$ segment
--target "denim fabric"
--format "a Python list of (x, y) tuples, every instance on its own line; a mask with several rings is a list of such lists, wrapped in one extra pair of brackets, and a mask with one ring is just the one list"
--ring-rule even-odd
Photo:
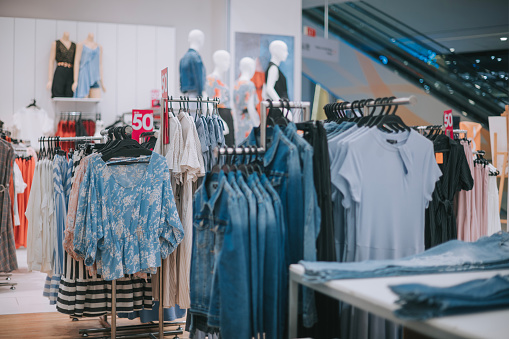
[(503, 276), (497, 275), (488, 279), (477, 279), (453, 286), (447, 287), (436, 287), (420, 284), (406, 284), (390, 286), (391, 290), (400, 297), (397, 303), (403, 306), (399, 309), (394, 311), (395, 315), (406, 320), (417, 320), (422, 321), (430, 318), (443, 316), (477, 312), (500, 308), (505, 308), (509, 307), (509, 275)]
[(279, 242), (279, 232), (272, 199), (270, 194), (266, 190), (257, 175), (255, 181), (259, 190), (263, 197), (266, 205), (266, 223), (265, 246), (263, 282), (263, 298), (264, 302), (263, 307), (263, 319), (265, 336), (267, 339), (278, 338), (278, 329), (277, 325), (278, 315), (277, 309), (278, 299), (279, 259), (277, 254), (280, 249)]
[[(304, 236), (303, 255), (304, 260), (309, 261), (317, 261), (316, 240), (320, 231), (321, 216), (314, 182), (313, 165), (313, 147), (297, 133), (297, 126), (293, 123), (289, 123), (286, 127), (284, 133), (292, 143), (296, 145), (299, 151), (302, 172), (304, 204), (302, 209), (295, 209), (294, 212), (299, 214), (299, 219), (303, 221)], [(312, 289), (303, 288), (303, 322), (305, 327), (311, 327), (318, 321), (315, 304), (314, 293)]]
[[(247, 201), (238, 188), (239, 195), (230, 187), (228, 188), (232, 189), (231, 196), (237, 195), (235, 203), (229, 204), (226, 208), (229, 214), (231, 222), (227, 223), (225, 229), (223, 246), (219, 258), (218, 266), (219, 278), (219, 285), (221, 292), (220, 297), (221, 313), (220, 311), (221, 337), (226, 339), (231, 338), (250, 338), (251, 334), (251, 313), (247, 258), (248, 247), (247, 240), (247, 213), (243, 214), (242, 210), (247, 211)], [(222, 171), (220, 175), (224, 175)]]
[(311, 282), (321, 283), (336, 279), (347, 279), (381, 277), (427, 274), (446, 272), (470, 271), (509, 268), (509, 233), (500, 232), (488, 237), (483, 237), (474, 243), (452, 240), (430, 249), (424, 252), (401, 259), (393, 260), (370, 260), (361, 262), (349, 263), (308, 262), (300, 261), (305, 268), (304, 280)]
[[(297, 147), (285, 136), (279, 126), (276, 126), (272, 129), (267, 129), (267, 136), (272, 136), (272, 140), (263, 158), (263, 163), (268, 177), (281, 199), (284, 213), (284, 219), (292, 230), (288, 235), (289, 249), (289, 255), (287, 264), (296, 263), (303, 258), (303, 220), (299, 218), (299, 214), (295, 212), (295, 206), (303, 206), (303, 195), (302, 174), (298, 151)], [(254, 146), (258, 145), (255, 128), (242, 145)], [(241, 162), (246, 160), (239, 157), (237, 161)]]
[[(219, 176), (218, 174), (212, 174), (204, 179), (204, 183), (199, 188), (194, 195), (193, 208), (193, 240), (192, 257), (190, 275), (191, 286), (190, 291), (191, 306), (190, 311), (195, 314), (207, 316), (209, 311), (213, 274), (210, 269), (214, 266), (214, 252), (215, 236), (213, 231), (215, 219), (214, 212), (215, 202), (219, 199), (217, 210), (224, 200), (228, 200), (226, 194), (219, 197), (215, 197), (214, 204), (211, 205), (212, 199), (209, 199), (205, 186), (210, 183), (217, 184)], [(221, 220), (218, 215), (218, 223)]]
[(211, 139), (207, 121), (206, 117), (202, 115), (200, 118), (202, 120), (203, 124), (203, 128), (205, 135), (204, 137), (207, 148), (203, 153), (202, 152), (204, 159), (204, 163), (206, 160), (207, 166), (208, 167), (205, 167), (206, 172), (210, 171), (212, 167), (212, 163), (210, 155), (211, 155), (210, 149), (211, 147)]
[(194, 91), (201, 95), (204, 89), (206, 75), (205, 74), (205, 69), (201, 58), (198, 52), (193, 49), (189, 49), (180, 61), (179, 69), (180, 71), (180, 90), (184, 93)]
[(277, 298), (278, 302), (277, 313), (277, 321), (278, 327), (277, 338), (284, 338), (284, 331), (286, 320), (286, 309), (285, 305), (288, 305), (288, 295), (287, 291), (288, 279), (288, 270), (285, 264), (285, 255), (286, 251), (284, 247), (287, 242), (285, 240), (286, 233), (284, 220), (283, 209), (280, 198), (268, 179), (264, 173), (260, 179), (265, 189), (272, 199), (279, 239), (277, 252), (279, 256), (278, 261), (278, 293)]
[(267, 220), (266, 202), (256, 183), (256, 174), (251, 174), (248, 178), (247, 184), (255, 196), (257, 204), (257, 250), (258, 268), (257, 291), (258, 297), (257, 303), (258, 307), (256, 316), (258, 321), (257, 328), (259, 333), (264, 333), (263, 322), (263, 310), (264, 300), (263, 296), (264, 294), (263, 287), (264, 289), (264, 266), (265, 244), (266, 239), (265, 239)]
[(201, 150), (203, 157), (204, 163), (204, 167), (206, 171), (209, 171), (209, 160), (208, 156), (209, 152), (209, 142), (207, 134), (206, 125), (205, 127), (203, 116), (199, 116), (195, 121), (196, 128), (200, 142), (201, 146)]
[(253, 192), (249, 187), (243, 177), (241, 172), (237, 170), (237, 182), (248, 202), (249, 234), (249, 251), (250, 261), (247, 267), (250, 269), (249, 279), (251, 283), (251, 295), (252, 337), (256, 337), (258, 332), (258, 318), (257, 313), (258, 301), (258, 244), (257, 240), (258, 236), (257, 211), (257, 201)]
[(216, 137), (216, 132), (213, 120), (213, 118), (209, 116), (205, 118), (207, 119), (206, 120), (210, 145), (209, 150), (209, 162), (210, 170), (209, 168), (210, 171), (215, 163), (214, 150), (218, 145), (218, 141)]

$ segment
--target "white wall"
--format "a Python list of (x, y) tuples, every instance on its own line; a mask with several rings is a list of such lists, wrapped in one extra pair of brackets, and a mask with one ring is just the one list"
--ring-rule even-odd
[[(201, 55), (208, 74), (213, 70), (212, 53), (219, 49), (227, 49), (227, 19), (226, 14), (227, 0), (86, 0), (0, 0), (0, 16), (61, 20), (100, 22), (119, 24), (161, 26), (172, 27), (176, 29), (175, 35), (176, 47), (172, 46), (172, 36), (166, 37), (162, 30), (158, 30), (158, 43), (167, 43), (177, 58), (175, 62), (169, 58), (158, 60), (156, 70), (160, 77), (161, 65), (172, 67), (171, 63), (176, 67), (174, 72), (170, 72), (169, 83), (174, 82), (177, 92), (179, 87), (178, 61), (184, 55), (188, 48), (187, 35), (193, 29), (201, 29), (205, 34), (205, 43)], [(245, 1), (249, 7), (256, 7), (249, 1)], [(4, 52), (3, 46), (0, 54)], [(130, 51), (135, 54), (134, 49)]]
[[(35, 98), (39, 106), (51, 113), (72, 110), (87, 112), (101, 112), (106, 124), (113, 122), (118, 114), (137, 108), (150, 107), (150, 90), (160, 88), (160, 69), (170, 65), (169, 71), (174, 73), (176, 68), (175, 39), (175, 29), (168, 27), (162, 27), (138, 25), (129, 25), (89, 22), (22, 18), (12, 18), (0, 17), (0, 73), (2, 77), (0, 92), (0, 119), (9, 126), (13, 112), (27, 105)], [(48, 78), (48, 68), (51, 43), (62, 36), (63, 31), (68, 31), (72, 40), (78, 42), (84, 40), (90, 31), (94, 34), (97, 41), (103, 48), (104, 85), (106, 89), (98, 108), (90, 104), (60, 103), (56, 107), (51, 100), (51, 91), (46, 89)], [(169, 83), (169, 91), (176, 92), (175, 81)]]
[[(232, 54), (232, 60), (235, 60), (235, 44), (234, 37), (236, 32), (252, 33), (271, 34), (294, 36), (295, 40), (295, 47), (294, 56), (295, 60), (294, 69), (294, 92), (295, 100), (301, 100), (301, 79), (302, 59), (301, 55), (302, 37), (302, 3), (298, 0), (259, 0), (255, 1), (235, 0), (230, 0), (230, 50)], [(230, 83), (233, 83), (234, 74), (230, 71)]]

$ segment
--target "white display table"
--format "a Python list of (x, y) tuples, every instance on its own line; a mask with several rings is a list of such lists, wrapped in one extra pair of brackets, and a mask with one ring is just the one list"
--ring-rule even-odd
[(301, 284), (331, 297), (348, 303), (354, 306), (404, 326), (412, 330), (434, 338), (474, 338), (505, 339), (509, 338), (509, 305), (508, 309), (437, 318), (426, 321), (407, 321), (397, 318), (392, 312), (400, 306), (395, 304), (397, 297), (387, 286), (408, 283), (421, 283), (436, 286), (446, 287), (475, 279), (492, 277), (497, 274), (505, 275), (509, 274), (509, 269), (505, 270), (470, 272), (379, 278), (335, 280), (320, 284), (314, 284), (303, 281), (304, 267), (298, 264), (290, 265), (290, 280), (289, 339), (297, 338), (298, 304), (298, 285)]

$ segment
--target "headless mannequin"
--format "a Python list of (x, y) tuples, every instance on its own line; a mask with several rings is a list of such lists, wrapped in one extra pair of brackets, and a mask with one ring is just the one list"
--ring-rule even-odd
[[(103, 82), (103, 74), (102, 51), (102, 46), (98, 44), (94, 40), (94, 33), (89, 33), (86, 39), (82, 42), (77, 44), (76, 51), (74, 66), (74, 81), (72, 87), (73, 92), (75, 92), (78, 85), (78, 80), (80, 68), (81, 54), (82, 56), (83, 46), (87, 46), (88, 48), (93, 49), (99, 47), (100, 51), (100, 85), (103, 91), (106, 92)], [(90, 88), (87, 98), (101, 98), (101, 93), (100, 88)]]
[[(240, 69), (241, 74), (238, 81), (247, 81), (251, 82), (251, 80), (255, 73), (256, 63), (254, 59), (246, 57), (241, 59), (239, 66), (239, 71)], [(260, 120), (256, 107), (255, 100), (256, 96), (250, 96), (247, 103), (247, 107), (248, 113), (253, 124), (253, 126), (259, 126)]]
[[(51, 46), (50, 57), (49, 61), (48, 82), (46, 87), (49, 91), (50, 90), (52, 86), (54, 73), (54, 67), (56, 60), (56, 41), (53, 41)], [(70, 48), (72, 43), (70, 40), (70, 36), (69, 32), (64, 32), (62, 38), (60, 38), (60, 42), (68, 49)]]
[[(266, 85), (266, 94), (268, 99), (275, 101), (279, 101), (280, 97), (275, 88), (276, 83), (279, 79), (279, 65), (287, 59), (288, 55), (288, 48), (285, 42), (279, 40), (275, 40), (270, 43), (269, 47), (269, 51), (271, 55), (270, 63), (271, 62), (274, 64), (268, 70)], [(292, 113), (288, 112), (287, 118), (292, 122)]]

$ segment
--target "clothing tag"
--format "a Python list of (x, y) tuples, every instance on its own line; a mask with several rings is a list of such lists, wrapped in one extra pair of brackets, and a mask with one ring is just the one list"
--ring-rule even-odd
[(397, 140), (387, 139), (386, 141), (391, 144), (395, 144), (399, 142)]
[(435, 157), (436, 157), (437, 164), (443, 164), (443, 153), (441, 152), (439, 153), (435, 153)]

